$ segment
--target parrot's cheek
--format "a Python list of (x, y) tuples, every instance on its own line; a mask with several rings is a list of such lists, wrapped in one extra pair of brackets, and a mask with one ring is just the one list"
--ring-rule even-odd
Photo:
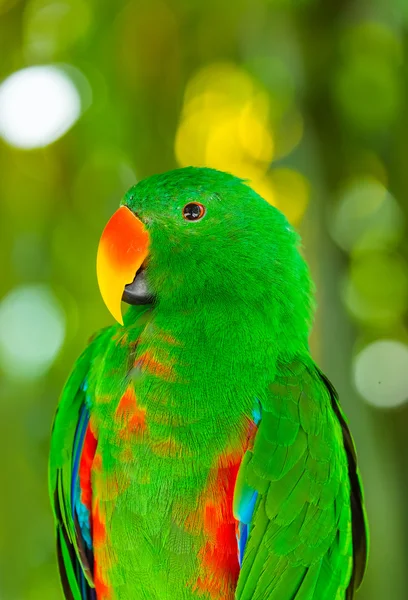
[(146, 260), (138, 270), (132, 283), (130, 283), (125, 286), (122, 298), (123, 302), (132, 305), (140, 305), (154, 303), (155, 297), (148, 284), (145, 273), (146, 269)]

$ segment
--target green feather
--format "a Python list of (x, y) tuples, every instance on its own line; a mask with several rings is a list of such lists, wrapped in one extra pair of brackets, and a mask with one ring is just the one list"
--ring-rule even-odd
[[(333, 408), (331, 392), (309, 359), (305, 356), (303, 371), (299, 367), (299, 362), (292, 368), (296, 375), (296, 385), (292, 379), (292, 370), (283, 367), (277, 371), (286, 374), (278, 377), (270, 388), (271, 394), (265, 403), (270, 411), (276, 398), (281, 418), (272, 418), (264, 411), (250, 461), (244, 461), (245, 469), (240, 474), (240, 479), (256, 488), (257, 480), (271, 482), (267, 490), (258, 488), (259, 494), (267, 501), (259, 503), (253, 519), (253, 528), (248, 541), (236, 594), (237, 600), (253, 597), (291, 599), (336, 598), (339, 589), (344, 598), (350, 582), (353, 557), (352, 521), (350, 495), (359, 491), (351, 490), (348, 472), (351, 467), (344, 444), (342, 427)], [(291, 399), (299, 398), (298, 435), (293, 436), (296, 427), (286, 428), (287, 436), (283, 440), (278, 433), (280, 422), (293, 422), (294, 416), (291, 408), (291, 417), (285, 413), (285, 406), (292, 407)], [(279, 461), (269, 459), (277, 456), (276, 447), (280, 448), (284, 440), (288, 446), (284, 469)], [(259, 518), (263, 525), (263, 540), (252, 537)], [(253, 557), (252, 544), (256, 544), (256, 557), (246, 564), (247, 556)], [(302, 454), (298, 450), (297, 436), (301, 439)], [(283, 393), (289, 401), (285, 405)], [(265, 528), (265, 519), (269, 520)]]

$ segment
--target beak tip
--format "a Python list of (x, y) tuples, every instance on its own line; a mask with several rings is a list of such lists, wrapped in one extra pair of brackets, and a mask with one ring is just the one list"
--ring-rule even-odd
[(109, 311), (114, 318), (116, 322), (123, 326), (124, 325), (123, 318), (121, 310), (121, 306), (119, 303), (119, 306), (114, 309), (109, 307), (108, 308)]

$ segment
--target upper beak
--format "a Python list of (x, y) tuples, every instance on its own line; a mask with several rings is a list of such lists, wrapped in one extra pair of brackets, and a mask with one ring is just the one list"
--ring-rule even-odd
[(97, 256), (97, 275), (100, 291), (103, 299), (110, 312), (119, 323), (124, 324), (121, 312), (121, 301), (125, 286), (133, 281), (136, 273), (147, 256), (150, 241), (149, 234), (141, 220), (126, 206), (121, 206), (114, 214), (107, 224), (102, 234), (99, 244)]

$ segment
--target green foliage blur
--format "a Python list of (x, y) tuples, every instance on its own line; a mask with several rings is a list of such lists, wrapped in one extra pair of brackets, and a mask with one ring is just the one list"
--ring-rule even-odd
[[(407, 99), (408, 2), (404, 0), (206, 0), (0, 0), (0, 461), (0, 599), (5, 600), (55, 600), (62, 597), (55, 560), (53, 527), (47, 489), (47, 460), (51, 423), (60, 392), (74, 361), (94, 331), (112, 322), (98, 292), (95, 271), (96, 250), (101, 231), (127, 188), (145, 176), (187, 164), (209, 164), (249, 178), (268, 201), (277, 205), (300, 230), (316, 284), (318, 308), (311, 346), (316, 359), (338, 390), (357, 445), (371, 531), (371, 550), (367, 576), (358, 597), (362, 600), (403, 600), (408, 597), (408, 357), (407, 310), (408, 286), (406, 219), (408, 211), (408, 120)], [(82, 107), (64, 135), (23, 148), (13, 136), (19, 125), (23, 137), (31, 127), (21, 126), (28, 109), (19, 107), (20, 96), (6, 102), (5, 82), (15, 72), (34, 65), (55, 66), (73, 85)], [(23, 98), (29, 108), (34, 101), (34, 91)], [(14, 118), (14, 134), (7, 128)]]

